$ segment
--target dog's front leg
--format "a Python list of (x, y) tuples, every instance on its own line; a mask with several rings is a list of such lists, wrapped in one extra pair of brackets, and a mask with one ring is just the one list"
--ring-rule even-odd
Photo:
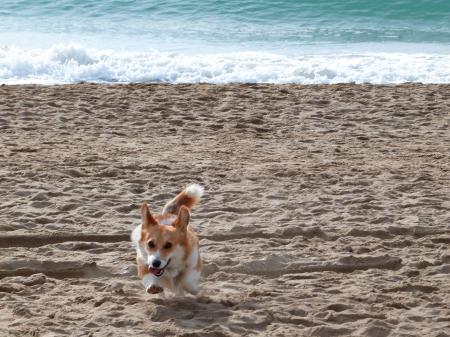
[(163, 292), (163, 288), (159, 285), (160, 281), (158, 277), (152, 274), (148, 271), (148, 269), (147, 265), (141, 263), (139, 259), (137, 259), (137, 264), (138, 274), (140, 278), (141, 278), (145, 289), (147, 293), (151, 294), (155, 294)]
[(193, 295), (197, 295), (200, 289), (199, 288), (199, 282), (201, 274), (200, 271), (196, 270), (189, 270), (184, 277), (182, 281), (182, 286), (184, 290)]
[(159, 285), (160, 281), (158, 277), (150, 273), (148, 273), (143, 277), (142, 281), (147, 293), (152, 294), (157, 294), (163, 292), (163, 288)]
[(180, 282), (176, 282), (173, 289), (174, 295), (174, 296), (179, 297), (184, 296), (185, 292), (184, 287), (183, 289), (183, 284)]

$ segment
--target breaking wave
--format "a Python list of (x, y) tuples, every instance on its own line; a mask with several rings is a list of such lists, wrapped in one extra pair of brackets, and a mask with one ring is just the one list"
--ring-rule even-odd
[(407, 82), (438, 83), (450, 83), (450, 54), (381, 52), (347, 53), (333, 53), (305, 55), (282, 55), (266, 52), (192, 53), (159, 52), (155, 50), (144, 52), (131, 52), (112, 50), (99, 50), (71, 44), (54, 46), (47, 49), (30, 49), (15, 47), (0, 47), (0, 83), (13, 84), (35, 83), (40, 84), (59, 84), (85, 82), (106, 83), (127, 83), (131, 82), (148, 83), (160, 82), (173, 83), (298, 83), (305, 84), (346, 83), (353, 82), (358, 83), (393, 84)]

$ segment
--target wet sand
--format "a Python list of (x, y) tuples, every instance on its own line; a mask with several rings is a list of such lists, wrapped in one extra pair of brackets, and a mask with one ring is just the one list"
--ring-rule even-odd
[[(272, 336), (421, 336), (442, 337), (450, 335), (450, 116), (450, 85), (409, 84), (394, 86), (352, 85), (103, 85), (83, 84), (59, 86), (0, 86), (0, 336)], [(160, 211), (166, 202), (190, 182), (202, 183), (207, 192), (192, 214), (192, 223), (201, 238), (201, 252), (205, 262), (201, 295), (194, 297), (160, 299), (145, 293), (136, 275), (134, 252), (128, 234), (139, 221), (139, 205), (146, 200), (154, 212)]]

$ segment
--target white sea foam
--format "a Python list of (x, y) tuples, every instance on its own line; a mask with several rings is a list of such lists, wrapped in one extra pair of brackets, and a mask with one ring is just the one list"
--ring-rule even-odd
[(357, 82), (362, 83), (389, 84), (408, 82), (439, 83), (450, 83), (450, 54), (404, 53), (384, 53), (370, 52), (358, 53), (316, 54), (296, 56), (279, 55), (265, 52), (244, 52), (189, 54), (152, 51), (144, 52), (129, 52), (110, 50), (99, 50), (87, 48), (77, 45), (61, 45), (45, 49), (28, 49), (13, 47), (0, 47), (0, 83), (11, 84), (36, 83), (43, 84), (56, 84), (84, 82), (116, 83), (141, 82), (194, 83), (229, 83), (234, 82), (257, 83), (299, 83), (308, 84)]

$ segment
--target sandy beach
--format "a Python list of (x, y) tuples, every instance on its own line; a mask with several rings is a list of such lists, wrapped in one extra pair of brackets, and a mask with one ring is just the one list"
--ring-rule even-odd
[[(285, 336), (450, 337), (450, 85), (410, 84), (384, 86), (347, 84), (306, 86), (302, 85), (246, 84), (210, 85), (131, 84), (127, 85), (74, 84), (54, 86), (22, 85), (0, 87), (0, 336)], [(160, 212), (164, 204), (191, 181), (205, 186), (205, 196), (192, 213), (192, 224), (201, 239), (200, 247), (204, 262), (201, 295), (162, 299), (145, 293), (136, 275), (135, 254), (128, 237), (140, 220), (139, 205), (146, 200), (154, 212)]]

